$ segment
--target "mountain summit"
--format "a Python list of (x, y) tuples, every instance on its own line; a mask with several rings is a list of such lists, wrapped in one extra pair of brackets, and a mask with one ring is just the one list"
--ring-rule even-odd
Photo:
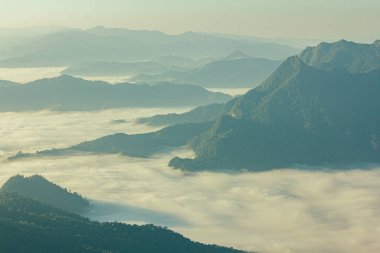
[(224, 60), (235, 60), (242, 59), (251, 58), (253, 57), (239, 50), (237, 50), (235, 51), (223, 58), (221, 59)]
[(333, 43), (322, 43), (315, 47), (311, 47), (307, 48), (301, 53), (300, 58), (309, 65), (316, 68), (331, 71), (346, 71), (352, 73), (367, 73), (380, 68), (380, 51), (379, 42), (377, 41), (372, 44), (361, 44), (344, 40)]
[(192, 140), (191, 144), (197, 155), (194, 160), (176, 158), (171, 161), (170, 166), (188, 169), (237, 169), (260, 170), (287, 167), (296, 164), (312, 165), (380, 162), (380, 103), (378, 97), (380, 93), (380, 71), (376, 64), (358, 69), (350, 68), (367, 59), (373, 63), (379, 61), (380, 56), (373, 55), (375, 45), (365, 45), (344, 41), (330, 44), (323, 43), (315, 48), (307, 48), (301, 55), (288, 58), (271, 76), (258, 87), (227, 104), (225, 112), (208, 131)]

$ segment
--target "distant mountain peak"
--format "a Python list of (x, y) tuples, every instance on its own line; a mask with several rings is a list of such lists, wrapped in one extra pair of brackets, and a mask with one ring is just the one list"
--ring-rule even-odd
[[(308, 73), (312, 68), (305, 63), (303, 61), (299, 56), (292, 56), (285, 60), (271, 75), (271, 76), (258, 87), (258, 89), (265, 89), (269, 88), (270, 89), (284, 85), (285, 85), (291, 80), (302, 74)], [(247, 93), (255, 93), (254, 89)]]
[(302, 59), (298, 56), (294, 56), (290, 57), (284, 62), (294, 67), (301, 68), (299, 67), (306, 66), (306, 64), (301, 60)]
[(346, 40), (347, 39), (340, 39), (342, 40), (337, 41), (339, 42), (331, 43), (331, 45), (338, 44), (353, 44), (354, 42)]
[(302, 70), (308, 68), (309, 68), (303, 61), (299, 56), (292, 56), (285, 60), (275, 72), (280, 71), (285, 73), (283, 74), (294, 75), (298, 73)]
[(380, 40), (376, 40), (374, 43), (374, 44), (376, 47), (380, 47)]
[(95, 26), (87, 30), (89, 30), (90, 31), (100, 30), (104, 30), (108, 29), (104, 26), (100, 25), (96, 26)]
[[(65, 74), (61, 74), (61, 75), (54, 77), (46, 78), (40, 80), (42, 81), (50, 81), (61, 82), (65, 82), (72, 81), (70, 82), (82, 80), (84, 81), (84, 79), (80, 78)], [(41, 81), (39, 80), (35, 80), (37, 81), (30, 82), (33, 83)]]
[(251, 58), (253, 57), (239, 50), (235, 50), (235, 51), (223, 58), (221, 59), (226, 60), (235, 60), (242, 59)]
[(379, 47), (380, 43), (378, 41), (373, 44), (365, 44), (348, 41), (343, 39), (339, 41), (331, 43), (321, 43), (315, 47), (308, 47), (300, 54), (300, 58), (308, 65), (315, 68), (331, 71), (339, 70), (351, 73), (367, 73), (380, 68), (380, 59), (378, 56), (380, 53)]
[(55, 79), (60, 79), (71, 80), (76, 79), (80, 79), (82, 78), (77, 78), (67, 74), (64, 74), (60, 75), (56, 77), (52, 78)]
[(12, 177), (1, 187), (0, 191), (14, 193), (37, 200), (47, 205), (64, 210), (71, 212), (78, 213), (83, 211), (89, 206), (89, 202), (78, 194), (70, 191), (64, 188), (49, 181), (41, 175), (35, 175), (27, 177), (21, 175), (17, 175)]

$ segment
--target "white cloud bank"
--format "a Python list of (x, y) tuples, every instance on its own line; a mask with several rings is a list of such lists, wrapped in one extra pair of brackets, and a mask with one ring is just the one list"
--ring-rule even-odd
[[(11, 176), (18, 173), (29, 175), (38, 173), (63, 186), (78, 192), (91, 199), (125, 205), (127, 208), (115, 208), (110, 211), (99, 210), (91, 216), (104, 220), (116, 220), (128, 222), (153, 222), (168, 226), (174, 230), (180, 232), (194, 240), (230, 246), (267, 253), (281, 253), (285, 252), (306, 253), (380, 252), (380, 168), (364, 170), (356, 169), (336, 172), (322, 171), (317, 172), (288, 169), (267, 172), (234, 174), (216, 173), (206, 173), (190, 174), (171, 169), (166, 166), (170, 158), (176, 155), (192, 155), (188, 150), (182, 149), (175, 152), (146, 159), (124, 157), (116, 155), (88, 156), (19, 160), (11, 162), (0, 160), (0, 185)], [(37, 119), (53, 128), (45, 138), (40, 139), (40, 144), (44, 146), (62, 142), (70, 142), (80, 139), (78, 135), (87, 135), (115, 130), (118, 126), (110, 126), (105, 123), (116, 116), (112, 113), (106, 118), (107, 112), (99, 112), (87, 117), (88, 113), (82, 113), (78, 116), (48, 113), (47, 117), (36, 115)], [(38, 136), (42, 133), (29, 117), (34, 114), (18, 114), (10, 117), (26, 127), (8, 127), (8, 134), (21, 145), (24, 137), (27, 144), (38, 148), (38, 141), (31, 141), (33, 130)], [(101, 122), (98, 127), (92, 127), (97, 121)]]
[[(93, 199), (126, 205), (130, 207), (152, 210), (152, 214), (146, 213), (139, 216), (127, 209), (122, 209), (107, 213), (92, 216), (101, 220), (133, 222), (153, 222), (167, 226), (195, 240), (231, 246), (263, 252), (380, 252), (380, 244), (378, 240), (380, 233), (380, 169), (364, 170), (353, 170), (342, 172), (319, 172), (292, 170), (282, 170), (268, 172), (235, 174), (212, 173), (187, 174), (165, 167), (172, 154), (148, 159), (129, 158), (115, 155), (72, 157), (58, 159), (24, 160), (13, 162), (4, 162), (0, 164), (0, 184), (16, 173), (30, 175), (38, 172), (51, 180)], [(166, 215), (151, 217), (156, 212)]]
[[(56, 112), (48, 111), (22, 112), (0, 112), (0, 156), (5, 153), (11, 155), (18, 151), (29, 152), (52, 148), (61, 148), (76, 144), (85, 141), (120, 132), (131, 134), (157, 130), (160, 128), (133, 123), (139, 117), (146, 117), (161, 113), (168, 113), (168, 108), (127, 108), (125, 109), (113, 109), (100, 111), (82, 112)], [(188, 107), (181, 107), (177, 108), (169, 109), (170, 112), (180, 113), (192, 109)], [(116, 120), (123, 120), (126, 122), (112, 122)]]
[(25, 83), (44, 78), (51, 78), (59, 76), (61, 72), (66, 68), (64, 67), (42, 67), (38, 68), (0, 68), (0, 80), (6, 80), (24, 84)]

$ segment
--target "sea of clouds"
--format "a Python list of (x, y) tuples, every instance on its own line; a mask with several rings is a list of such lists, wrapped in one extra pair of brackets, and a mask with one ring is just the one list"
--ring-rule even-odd
[(124, 133), (133, 134), (159, 130), (159, 128), (139, 124), (135, 124), (135, 120), (140, 117), (149, 117), (157, 114), (174, 113), (181, 113), (192, 109), (188, 107), (178, 107), (173, 109), (163, 108), (132, 108), (82, 112), (60, 112), (48, 111), (8, 112), (0, 112), (0, 155), (6, 153), (11, 155), (19, 151), (30, 152), (52, 148), (64, 148), (85, 141), (116, 133)]
[[(380, 167), (372, 166), (365, 169), (355, 168), (343, 171), (287, 169), (256, 173), (238, 173), (234, 174), (205, 172), (199, 173), (187, 173), (167, 167), (168, 161), (175, 155), (192, 157), (191, 149), (181, 148), (169, 153), (162, 153), (146, 159), (128, 157), (117, 155), (94, 155), (24, 159), (12, 161), (0, 157), (0, 184), (4, 183), (10, 176), (20, 173), (25, 175), (40, 174), (52, 181), (79, 193), (92, 200), (94, 209), (87, 216), (102, 221), (119, 221), (133, 223), (152, 223), (168, 227), (194, 240), (268, 253), (298, 252), (307, 253), (380, 252)], [(156, 130), (146, 126), (133, 124), (133, 119), (169, 111), (158, 109), (129, 109), (92, 112), (50, 112), (0, 113), (0, 149), (5, 156), (19, 150), (32, 151), (56, 147), (65, 147), (86, 140), (117, 132), (133, 133)], [(115, 119), (125, 119), (125, 123), (115, 124)], [(179, 112), (187, 109), (182, 108), (170, 110), (170, 112)]]

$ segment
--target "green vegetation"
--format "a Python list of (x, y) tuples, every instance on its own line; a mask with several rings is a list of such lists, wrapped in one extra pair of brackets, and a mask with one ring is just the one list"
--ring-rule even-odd
[[(264, 170), (291, 166), (296, 164), (315, 165), (358, 163), (375, 163), (380, 162), (380, 101), (377, 96), (380, 92), (380, 71), (375, 65), (367, 66), (368, 70), (361, 73), (350, 73), (346, 71), (329, 69), (328, 71), (311, 67), (296, 56), (290, 58), (285, 62), (262, 84), (241, 97), (233, 100), (227, 104), (225, 113), (220, 117), (208, 131), (192, 140), (191, 144), (197, 155), (196, 160), (175, 158), (169, 164), (174, 167), (193, 170), (206, 169), (232, 169)], [(347, 57), (339, 56), (345, 59), (351, 59), (343, 66), (351, 66), (357, 62), (357, 58), (350, 56), (352, 43), (344, 43), (347, 47)], [(337, 42), (329, 47), (341, 47), (343, 42)], [(333, 60), (339, 70), (338, 59)], [(367, 47), (370, 52), (375, 45), (371, 45)], [(355, 45), (361, 49), (363, 45)]]
[(22, 196), (15, 193), (0, 191), (0, 252), (15, 253), (49, 253), (53, 252), (58, 253), (114, 253), (131, 252), (146, 253), (155, 252), (170, 253), (174, 252), (181, 253), (194, 253), (198, 252), (207, 253), (241, 253), (243, 252), (231, 248), (227, 248), (214, 245), (206, 245), (192, 241), (179, 234), (165, 228), (148, 225), (141, 226), (116, 223), (103, 223), (92, 221), (86, 218), (50, 207), (39, 202)]
[(310, 47), (303, 51), (300, 57), (306, 64), (316, 68), (331, 71), (344, 71), (352, 73), (367, 73), (380, 68), (380, 44), (378, 41), (372, 44), (360, 44), (343, 40), (336, 43), (322, 43), (315, 47)]

